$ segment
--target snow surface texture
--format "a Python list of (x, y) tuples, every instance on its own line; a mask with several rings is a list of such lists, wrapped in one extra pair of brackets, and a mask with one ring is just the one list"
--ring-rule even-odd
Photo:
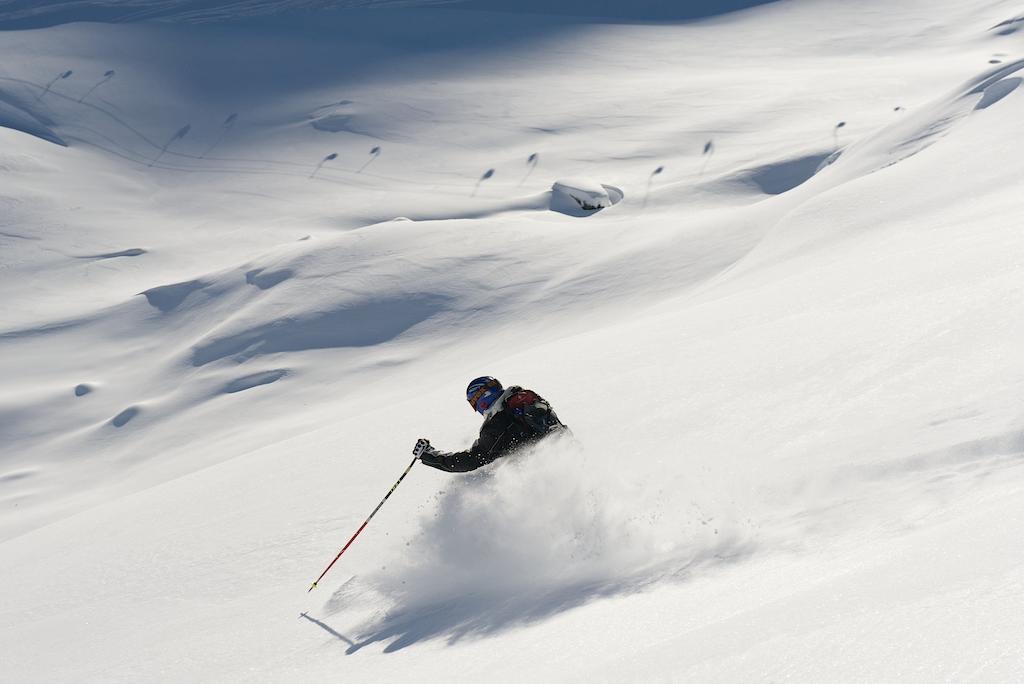
[[(780, 1), (706, 19), (711, 3), (536, 4), (347, 2), (15, 2), (0, 5), (0, 188), (0, 671), (5, 681), (388, 680), (1014, 681), (1024, 678), (1024, 544), (1024, 399), (1024, 279), (1021, 7), (1012, 3)], [(469, 445), (479, 422), (461, 399), (466, 380), (484, 373), (533, 388), (550, 400), (575, 435), (462, 476), (416, 467), (314, 593), (304, 591), (401, 473), (419, 436), (447, 450)], [(553, 183), (576, 178), (612, 204), (594, 212), (563, 201)]]

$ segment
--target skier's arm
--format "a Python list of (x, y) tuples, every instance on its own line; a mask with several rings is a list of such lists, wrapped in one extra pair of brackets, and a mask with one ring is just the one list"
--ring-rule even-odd
[(475, 456), (472, 450), (450, 453), (444, 453), (434, 450), (424, 452), (419, 459), (426, 465), (448, 472), (468, 472), (480, 467), (490, 461), (484, 461)]
[(508, 426), (504, 426), (499, 429), (493, 429), (500, 426), (485, 425), (478, 439), (469, 450), (450, 453), (439, 452), (431, 447), (421, 455), (420, 460), (426, 465), (449, 472), (469, 472), (487, 464), (501, 456), (506, 450), (499, 448), (499, 444), (506, 431)]

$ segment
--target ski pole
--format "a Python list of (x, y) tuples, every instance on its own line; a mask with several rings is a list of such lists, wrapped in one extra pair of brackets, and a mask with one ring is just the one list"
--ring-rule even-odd
[(317, 587), (318, 582), (322, 579), (335, 563), (354, 541), (395, 490), (417, 461), (423, 450), (423, 448), (418, 444), (412, 461), (402, 474), (373, 511), (357, 530), (327, 567), (313, 583), (307, 592), (308, 593)]

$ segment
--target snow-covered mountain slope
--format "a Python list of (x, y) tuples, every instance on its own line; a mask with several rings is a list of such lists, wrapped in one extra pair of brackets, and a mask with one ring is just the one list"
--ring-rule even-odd
[(640, 22), (656, 20), (682, 21), (709, 17), (758, 6), (775, 0), (633, 0), (628, 4), (612, 0), (560, 0), (554, 3), (537, 0), (521, 0), (515, 4), (494, 0), (24, 0), (0, 0), (0, 26), (11, 29), (38, 28), (76, 21), (100, 21), (118, 23), (148, 21), (197, 23), (270, 21), (274, 24), (297, 20), (307, 25), (322, 22), (327, 14), (341, 10), (440, 7), (445, 9), (575, 17), (584, 21), (603, 21), (608, 20)]
[[(651, 21), (656, 3), (616, 19), (504, 11), (491, 4), (359, 10), (290, 3), (149, 3), (160, 23), (74, 23), (0, 33), (0, 609), (0, 669), (10, 681), (378, 679), (733, 680), (1018, 679), (1021, 675), (1024, 483), (1022, 203), (1024, 64), (1014, 3), (781, 1), (696, 22)], [(466, 380), (485, 373), (534, 388), (550, 400), (576, 436), (461, 477), (417, 466), (314, 593), (304, 591), (407, 465), (417, 436), (454, 450), (471, 442), (479, 423), (461, 399)], [(566, 181), (622, 201), (590, 213), (550, 190), (556, 181)], [(100, 3), (53, 3), (54, 16), (111, 20)], [(8, 2), (0, 24), (53, 23)]]

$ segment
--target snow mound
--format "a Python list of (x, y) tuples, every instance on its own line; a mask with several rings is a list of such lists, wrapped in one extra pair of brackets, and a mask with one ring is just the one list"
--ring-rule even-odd
[(226, 357), (234, 357), (238, 363), (259, 355), (319, 349), (374, 346), (393, 339), (444, 308), (444, 300), (425, 295), (411, 296), (385, 297), (370, 301), (341, 304), (334, 308), (318, 307), (312, 310), (297, 307), (264, 321), (256, 322), (248, 320), (226, 332), (217, 332), (196, 345), (193, 350), (192, 364), (199, 367)]
[(975, 106), (976, 110), (986, 109), (991, 106), (1000, 101), (1019, 87), (1022, 81), (1021, 77), (1011, 77), (1007, 78), (1000, 78), (990, 83), (986, 84), (978, 90), (972, 91), (971, 95), (981, 91), (982, 97)]
[(310, 125), (316, 130), (329, 133), (345, 132), (372, 137), (378, 132), (374, 130), (379, 127), (379, 117), (374, 117), (372, 113), (369, 115), (357, 109), (353, 101), (345, 99), (318, 108), (309, 114)]
[(724, 179), (724, 183), (729, 185), (737, 183), (748, 187), (755, 188), (761, 193), (769, 195), (779, 195), (798, 187), (812, 178), (833, 153), (830, 151), (805, 154), (743, 170)]
[(894, 123), (848, 147), (831, 167), (837, 170), (842, 169), (841, 176), (846, 179), (859, 175), (864, 175), (895, 164), (920, 153), (949, 135), (954, 127), (966, 120), (972, 115), (1003, 101), (1018, 88), (1022, 78), (1013, 75), (1024, 68), (1024, 59), (992, 67), (966, 83), (951, 94), (934, 101)]
[(999, 36), (1005, 36), (1012, 35), (1024, 28), (1024, 16), (1018, 16), (1001, 22), (990, 29), (994, 33)]
[(59, 145), (67, 147), (67, 143), (56, 133), (51, 129), (48, 121), (43, 117), (34, 113), (16, 98), (0, 90), (0, 128), (9, 128), (41, 139)]
[(622, 200), (624, 193), (617, 187), (599, 183), (589, 178), (577, 177), (559, 179), (552, 184), (551, 208), (562, 213), (593, 212), (612, 206)]
[(196, 279), (150, 288), (142, 293), (151, 307), (172, 318), (162, 321), (162, 326), (190, 323), (195, 337), (188, 354), (190, 366), (200, 367), (228, 357), (238, 364), (262, 355), (321, 349), (370, 346), (386, 342), (447, 308), (448, 296), (428, 288), (418, 293), (387, 287), (383, 280), (353, 278), (349, 269), (359, 258), (344, 239), (332, 245), (303, 242), (290, 245), (253, 262), (225, 272), (209, 274)]

